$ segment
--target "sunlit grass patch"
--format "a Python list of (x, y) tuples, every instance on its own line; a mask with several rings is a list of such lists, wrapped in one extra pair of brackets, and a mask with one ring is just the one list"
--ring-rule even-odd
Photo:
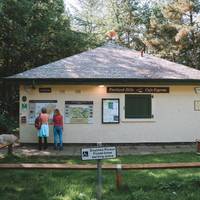
[[(1, 170), (0, 175), (1, 179), (0, 184), (0, 200), (72, 200), (96, 200), (96, 189), (97, 177), (96, 170), (91, 171), (55, 170), (31, 170), (27, 171), (23, 170)], [(110, 170), (106, 171), (103, 170), (103, 200), (155, 200), (159, 199), (166, 200), (199, 200), (200, 192), (200, 169), (196, 168), (194, 169), (170, 169), (160, 170), (156, 169), (152, 170), (138, 170), (122, 171), (122, 184), (120, 190), (116, 190), (115, 171)], [(193, 153), (182, 153), (177, 154), (144, 155), (125, 156), (103, 161), (105, 163), (155, 163), (178, 162), (196, 162), (200, 161), (200, 157)], [(0, 159), (0, 163), (68, 163), (75, 164), (80, 163), (84, 164), (91, 163), (96, 164), (96, 160), (91, 162), (83, 161), (78, 157), (61, 156), (57, 157), (37, 157), (8, 156)]]

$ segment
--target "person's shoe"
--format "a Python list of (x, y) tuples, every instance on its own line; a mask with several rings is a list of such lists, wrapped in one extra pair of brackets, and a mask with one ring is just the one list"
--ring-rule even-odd
[(59, 146), (59, 150), (62, 151), (63, 149), (62, 145), (60, 148)]
[(54, 150), (58, 150), (58, 147), (56, 146), (54, 146)]

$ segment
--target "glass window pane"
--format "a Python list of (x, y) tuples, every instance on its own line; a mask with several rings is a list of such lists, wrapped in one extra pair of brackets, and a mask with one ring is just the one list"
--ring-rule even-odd
[(125, 95), (125, 118), (151, 118), (152, 114), (151, 95)]

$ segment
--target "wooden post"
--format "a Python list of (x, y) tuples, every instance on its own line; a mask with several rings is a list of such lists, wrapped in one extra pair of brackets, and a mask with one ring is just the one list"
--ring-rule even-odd
[(200, 140), (196, 140), (196, 150), (197, 154), (200, 154)]
[(9, 144), (8, 147), (8, 154), (11, 155), (13, 154), (13, 144)]
[(122, 168), (121, 164), (117, 164), (116, 169), (116, 187), (118, 191), (121, 187), (122, 183)]
[[(102, 164), (100, 159), (98, 159), (97, 162), (97, 200), (101, 200), (102, 198)], [(97, 147), (102, 147), (102, 143), (100, 142), (98, 142), (97, 145)]]

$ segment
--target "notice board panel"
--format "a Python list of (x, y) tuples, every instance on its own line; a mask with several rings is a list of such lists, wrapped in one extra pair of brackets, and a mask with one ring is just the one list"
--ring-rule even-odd
[(88, 124), (93, 123), (93, 101), (65, 101), (65, 123), (78, 124)]
[(120, 122), (119, 120), (120, 120), (119, 103), (120, 103), (119, 99), (102, 99), (102, 123), (107, 124), (116, 124)]
[(29, 103), (29, 108), (28, 123), (30, 124), (34, 124), (35, 120), (35, 119), (39, 114), (40, 113), (42, 108), (45, 107), (47, 110), (48, 115), (49, 113), (49, 123), (52, 123), (53, 122), (53, 118), (54, 110), (56, 109), (57, 105), (57, 100), (30, 100)]

